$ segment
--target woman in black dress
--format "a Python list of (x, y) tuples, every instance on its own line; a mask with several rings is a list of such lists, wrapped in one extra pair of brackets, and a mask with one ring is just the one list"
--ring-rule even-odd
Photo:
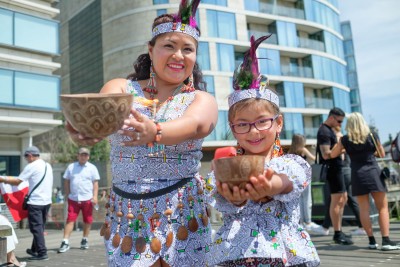
[[(348, 118), (346, 128), (347, 134), (342, 137), (332, 151), (331, 156), (333, 158), (341, 154), (342, 150), (345, 149), (351, 160), (352, 195), (357, 197), (360, 208), (360, 215), (362, 224), (369, 238), (369, 249), (377, 249), (378, 245), (374, 239), (372, 225), (370, 219), (370, 213), (369, 194), (371, 194), (379, 213), (379, 222), (382, 239), (382, 245), (381, 249), (385, 251), (400, 249), (400, 245), (390, 240), (389, 235), (389, 215), (385, 184), (380, 178), (380, 169), (375, 158), (377, 152), (384, 157), (385, 153), (377, 135), (371, 132), (361, 113), (353, 112)], [(372, 134), (378, 144), (376, 149), (372, 138)]]

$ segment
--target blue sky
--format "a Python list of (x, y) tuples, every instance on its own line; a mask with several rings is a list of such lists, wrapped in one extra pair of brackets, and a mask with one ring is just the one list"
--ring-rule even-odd
[(400, 16), (400, 0), (374, 0), (370, 1), (362, 0), (339, 0), (339, 8), (341, 21), (349, 20), (351, 23), (354, 43), (359, 85), (361, 97), (363, 114), (368, 123), (376, 126), (379, 130), (379, 135), (382, 141), (387, 141), (390, 133), (394, 137), (396, 133), (400, 131)]

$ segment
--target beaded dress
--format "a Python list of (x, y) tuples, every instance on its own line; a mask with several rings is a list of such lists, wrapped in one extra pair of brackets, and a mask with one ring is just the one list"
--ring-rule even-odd
[(249, 201), (242, 207), (235, 206), (226, 200), (216, 192), (214, 172), (210, 173), (207, 180), (207, 195), (215, 198), (209, 200), (212, 205), (223, 214), (224, 218), (222, 226), (216, 234), (211, 249), (213, 255), (211, 264), (220, 264), (217, 266), (250, 266), (252, 261), (261, 261), (264, 265), (258, 266), (289, 266), (301, 264), (305, 266), (318, 266), (320, 261), (315, 247), (309, 235), (299, 223), (300, 215), (299, 200), (302, 190), (311, 183), (311, 169), (308, 163), (298, 155), (290, 154), (275, 158), (266, 164), (265, 168), (271, 167), (276, 173), (286, 174), (293, 184), (293, 190), (287, 194), (275, 195), (271, 201), (264, 203)]
[[(183, 186), (164, 195), (154, 198), (135, 200), (123, 199), (112, 190), (110, 195), (109, 206), (107, 210), (106, 223), (111, 224), (111, 232), (110, 236), (105, 235), (105, 243), (109, 266), (150, 266), (161, 257), (167, 263), (171, 266), (208, 266), (207, 261), (209, 257), (209, 246), (211, 242), (211, 229), (206, 216), (205, 205), (203, 194), (204, 183), (199, 174), (200, 162), (202, 155), (201, 150), (203, 139), (189, 140), (173, 146), (165, 146), (164, 152), (157, 155), (149, 156), (149, 149), (146, 145), (132, 147), (119, 145), (126, 137), (118, 134), (114, 134), (109, 137), (111, 148), (110, 157), (114, 186), (126, 192), (138, 194), (152, 192), (172, 185), (184, 178), (190, 178), (190, 181)], [(196, 92), (177, 93), (171, 100), (167, 100), (156, 113), (155, 119), (160, 122), (179, 118), (194, 100)], [(131, 93), (136, 97), (144, 97), (143, 91), (138, 82), (127, 80), (127, 92)], [(151, 109), (134, 100), (134, 108), (145, 116), (151, 117)], [(143, 237), (146, 243), (143, 253), (138, 252), (135, 246), (135, 242), (139, 237)], [(178, 229), (182, 226), (187, 229), (188, 235), (187, 240), (179, 240), (177, 237)], [(130, 236), (133, 243), (127, 253), (122, 247), (124, 236)], [(161, 250), (156, 254), (150, 246), (155, 237), (161, 242)], [(168, 248), (166, 244), (169, 231), (173, 233), (172, 243)], [(171, 216), (164, 215), (166, 210), (172, 210)], [(195, 224), (199, 227), (189, 227), (190, 222)], [(140, 221), (138, 216), (143, 216), (144, 220)], [(118, 233), (119, 237), (114, 238)], [(127, 214), (131, 214), (129, 219)]]

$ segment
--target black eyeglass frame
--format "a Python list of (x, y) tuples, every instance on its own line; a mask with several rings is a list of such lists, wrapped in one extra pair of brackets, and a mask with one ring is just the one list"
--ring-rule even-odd
[[(270, 118), (263, 118), (250, 123), (244, 122), (239, 123), (235, 124), (230, 124), (230, 127), (233, 133), (234, 132), (236, 134), (246, 134), (250, 132), (253, 125), (258, 131), (265, 131), (271, 129), (272, 125), (273, 125), (273, 121), (275, 121), (279, 116), (279, 114), (276, 114), (274, 117)], [(260, 130), (260, 129), (257, 128), (256, 123), (263, 120), (267, 120), (271, 121), (269, 128)], [(235, 131), (235, 126), (239, 125), (240, 124), (245, 124), (249, 125), (249, 128), (247, 132), (239, 133)]]

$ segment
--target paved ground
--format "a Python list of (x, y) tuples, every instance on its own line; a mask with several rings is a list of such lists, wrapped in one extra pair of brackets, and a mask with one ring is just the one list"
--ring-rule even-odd
[[(17, 247), (16, 252), (17, 257), (22, 261), (28, 261), (27, 267), (39, 266), (43, 267), (52, 266), (84, 267), (107, 266), (102, 238), (98, 235), (98, 230), (92, 230), (90, 237), (90, 247), (87, 251), (79, 249), (82, 232), (78, 231), (73, 232), (71, 238), (71, 248), (67, 253), (58, 254), (57, 250), (60, 245), (62, 237), (62, 231), (58, 230), (48, 230), (46, 237), (46, 244), (48, 248), (49, 261), (32, 261), (27, 260), (28, 256), (25, 252), (26, 248), (30, 247), (32, 237), (28, 230), (24, 229), (18, 229), (16, 230), (20, 243)], [(355, 267), (370, 267), (379, 266), (400, 267), (400, 250), (388, 252), (383, 252), (379, 250), (371, 250), (367, 249), (368, 240), (366, 236), (361, 236), (353, 237), (354, 245), (350, 246), (343, 246), (332, 244), (332, 235), (328, 236), (313, 236), (313, 241), (317, 248), (321, 259), (321, 266), (324, 267)], [(400, 223), (391, 223), (391, 235), (392, 239), (400, 241)], [(376, 236), (378, 243), (382, 243), (378, 230), (374, 236)], [(355, 227), (345, 227), (344, 232), (349, 232)]]

